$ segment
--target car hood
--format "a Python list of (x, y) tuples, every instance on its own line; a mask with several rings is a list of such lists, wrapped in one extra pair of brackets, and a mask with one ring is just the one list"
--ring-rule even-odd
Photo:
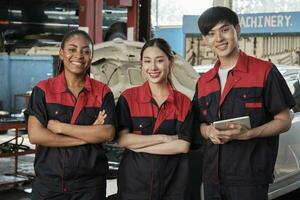
[[(123, 40), (118, 38), (112, 41), (105, 42), (95, 45), (94, 56), (92, 63), (91, 73), (95, 79), (108, 84), (112, 91), (116, 100), (125, 89), (136, 86), (141, 85), (145, 80), (141, 73), (141, 69), (140, 54), (142, 47), (145, 44), (141, 42)], [(186, 62), (183, 58), (176, 54), (175, 57), (175, 65), (172, 71), (172, 80), (176, 89), (180, 91), (186, 95), (190, 98), (192, 98), (194, 94), (195, 85), (198, 77), (199, 76), (190, 64)]]

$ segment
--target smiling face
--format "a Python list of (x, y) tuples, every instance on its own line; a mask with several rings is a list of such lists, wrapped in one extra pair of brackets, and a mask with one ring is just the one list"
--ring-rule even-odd
[(240, 33), (240, 27), (241, 26), (237, 25), (235, 27), (231, 24), (224, 22), (220, 22), (214, 26), (208, 33), (208, 34), (204, 36), (204, 38), (208, 46), (217, 54), (221, 61), (224, 60), (224, 61), (236, 58), (238, 55), (238, 37)]
[(157, 84), (163, 84), (168, 82), (168, 76), (171, 71), (172, 62), (163, 51), (159, 48), (155, 46), (150, 46), (145, 49), (142, 56), (142, 68), (143, 72), (146, 76), (150, 83)]
[(78, 34), (73, 34), (75, 35), (70, 36), (65, 42), (63, 47), (60, 50), (59, 55), (61, 60), (63, 61), (65, 74), (66, 73), (71, 73), (77, 75), (85, 75), (90, 66), (90, 65), (92, 58), (92, 54), (90, 41), (82, 35)]

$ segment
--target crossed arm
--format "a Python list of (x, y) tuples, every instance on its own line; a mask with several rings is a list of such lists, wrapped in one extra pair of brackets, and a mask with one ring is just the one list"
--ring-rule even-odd
[(148, 135), (138, 135), (131, 133), (130, 134), (128, 129), (125, 129), (120, 132), (120, 137), (118, 141), (118, 142), (120, 146), (131, 150), (137, 152), (141, 152), (154, 154), (165, 155), (169, 155), (182, 153), (186, 153), (189, 151), (190, 143), (184, 140), (180, 139), (178, 139), (178, 135), (168, 135), (164, 134)]
[(90, 143), (99, 143), (105, 141), (110, 141), (113, 139), (115, 131), (114, 127), (111, 125), (103, 125), (106, 115), (104, 112), (100, 112), (97, 119), (93, 125), (74, 125), (60, 122), (56, 120), (49, 120), (47, 127), (44, 127), (35, 116), (29, 116), (28, 123), (28, 129), (29, 139), (32, 144), (36, 144), (51, 147), (65, 147), (76, 146), (85, 144)]

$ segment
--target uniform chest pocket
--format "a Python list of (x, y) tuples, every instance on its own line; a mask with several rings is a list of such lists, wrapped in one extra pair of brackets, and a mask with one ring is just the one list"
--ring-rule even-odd
[(241, 91), (239, 95), (239, 98), (242, 102), (244, 106), (244, 108), (249, 109), (259, 109), (263, 107), (263, 97), (261, 92), (255, 91)]
[(208, 114), (211, 103), (211, 99), (208, 97), (200, 99), (199, 98), (198, 103), (199, 107), (198, 108), (200, 112), (200, 116), (206, 117)]
[(151, 118), (143, 118), (141, 119), (134, 119), (133, 122), (134, 130), (132, 131), (136, 134), (143, 135), (151, 135), (152, 133), (153, 119)]
[(83, 118), (83, 120), (81, 120), (82, 123), (88, 125), (93, 124), (96, 120), (98, 117), (100, 110), (95, 108), (85, 108), (83, 114), (81, 114), (80, 118)]
[(49, 113), (49, 119), (56, 120), (61, 121), (59, 122), (69, 123), (71, 119), (71, 115), (66, 111), (59, 109), (53, 109), (55, 110), (51, 110)]

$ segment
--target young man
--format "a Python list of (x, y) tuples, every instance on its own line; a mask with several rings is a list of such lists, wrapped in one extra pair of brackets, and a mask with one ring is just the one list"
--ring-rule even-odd
[[(208, 46), (217, 54), (218, 58), (213, 68), (199, 78), (193, 102), (197, 110), (201, 134), (206, 140), (204, 145), (203, 176), (205, 200), (268, 200), (268, 186), (273, 180), (273, 171), (278, 149), (279, 134), (289, 130), (291, 123), (289, 109), (294, 106), (294, 100), (284, 79), (275, 66), (271, 63), (247, 55), (238, 48), (238, 38), (240, 34), (240, 27), (237, 15), (227, 7), (212, 7), (205, 11), (200, 17), (198, 22), (199, 28)], [(249, 115), (251, 123), (250, 129), (238, 124), (228, 124), (226, 130), (218, 130), (211, 124), (215, 121), (233, 118)]]

